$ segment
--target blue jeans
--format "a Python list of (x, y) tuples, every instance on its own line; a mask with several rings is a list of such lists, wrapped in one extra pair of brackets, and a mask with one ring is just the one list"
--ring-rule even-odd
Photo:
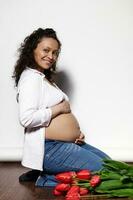
[(98, 170), (102, 168), (102, 159), (104, 158), (108, 158), (110, 157), (100, 150), (86, 143), (81, 144), (83, 145), (74, 144), (76, 143), (58, 141), (52, 140), (46, 140), (45, 143), (45, 151), (44, 166), (44, 170), (54, 174), (61, 172), (68, 171), (78, 171), (82, 169), (90, 169), (91, 171)]
[[(39, 181), (44, 183), (43, 184), (43, 186), (50, 186), (50, 184), (48, 184), (48, 178), (51, 182), (49, 183), (52, 183), (52, 181), (55, 181), (53, 174), (56, 174), (61, 172), (70, 171), (78, 171), (84, 169), (88, 169), (92, 171), (100, 170), (102, 167), (103, 161), (101, 159), (106, 158), (110, 159), (110, 157), (106, 154), (100, 150), (86, 143), (84, 143), (81, 145), (76, 144), (71, 142), (67, 142), (52, 140), (45, 140), (45, 149), (44, 166), (43, 168), (45, 173), (47, 173), (47, 175), (45, 174), (43, 180)], [(42, 183), (37, 182), (39, 183), (36, 183), (37, 186), (42, 186)], [(45, 181), (43, 182), (44, 178), (45, 179), (47, 179), (46, 183)]]

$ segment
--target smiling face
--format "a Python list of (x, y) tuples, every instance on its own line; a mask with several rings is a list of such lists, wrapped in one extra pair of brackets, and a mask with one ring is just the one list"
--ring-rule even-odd
[(34, 58), (37, 65), (37, 69), (42, 72), (45, 70), (46, 70), (52, 67), (52, 66), (56, 61), (58, 57), (59, 51), (59, 46), (58, 42), (54, 39), (52, 38), (48, 38), (44, 37), (38, 44), (35, 50), (34, 51)]

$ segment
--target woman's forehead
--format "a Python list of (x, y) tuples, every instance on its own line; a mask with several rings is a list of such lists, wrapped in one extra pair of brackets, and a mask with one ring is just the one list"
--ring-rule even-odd
[(48, 38), (44, 37), (44, 39), (43, 37), (39, 43), (38, 42), (38, 47), (46, 47), (51, 48), (55, 50), (58, 50), (59, 49), (59, 45), (56, 39), (50, 38)]

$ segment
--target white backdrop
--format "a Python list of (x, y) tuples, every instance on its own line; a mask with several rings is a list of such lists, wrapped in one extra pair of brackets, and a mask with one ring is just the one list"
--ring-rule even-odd
[(1, 57), (0, 76), (1, 93), (0, 104), (0, 160), (21, 160), (23, 143), (23, 129), (20, 125), (18, 119), (18, 106), (16, 102), (16, 91), (14, 88), (14, 83), (11, 77), (14, 65), (17, 58), (17, 49), (24, 38), (34, 30), (40, 27), (44, 28), (51, 27), (55, 29), (62, 43), (62, 50), (58, 65), (59, 70), (65, 75), (65, 79), (69, 87), (66, 91), (70, 97), (71, 105), (72, 109), (78, 120), (81, 126), (82, 131), (86, 134), (86, 141), (91, 144), (107, 152), (112, 158), (127, 161), (133, 161), (133, 66), (133, 4), (133, 0), (48, 0), (25, 0), (21, 1), (15, 0), (0, 0), (0, 24), (1, 28), (0, 35), (0, 53)]

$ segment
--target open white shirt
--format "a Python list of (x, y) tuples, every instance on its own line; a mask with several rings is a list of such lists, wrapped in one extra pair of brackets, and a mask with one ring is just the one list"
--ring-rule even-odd
[(69, 100), (67, 95), (61, 90), (58, 88), (56, 84), (53, 86), (47, 81), (44, 74), (35, 69), (32, 69), (28, 67), (26, 67), (26, 68), (22, 73), (18, 83), (17, 91), (18, 95), (19, 111), (19, 119), (20, 123), (25, 129), (24, 148), (23, 152), (22, 165), (33, 169), (43, 170), (44, 149), (45, 139), (45, 129), (49, 124), (51, 120), (52, 112), (50, 107), (55, 105), (59, 103), (63, 100)]

